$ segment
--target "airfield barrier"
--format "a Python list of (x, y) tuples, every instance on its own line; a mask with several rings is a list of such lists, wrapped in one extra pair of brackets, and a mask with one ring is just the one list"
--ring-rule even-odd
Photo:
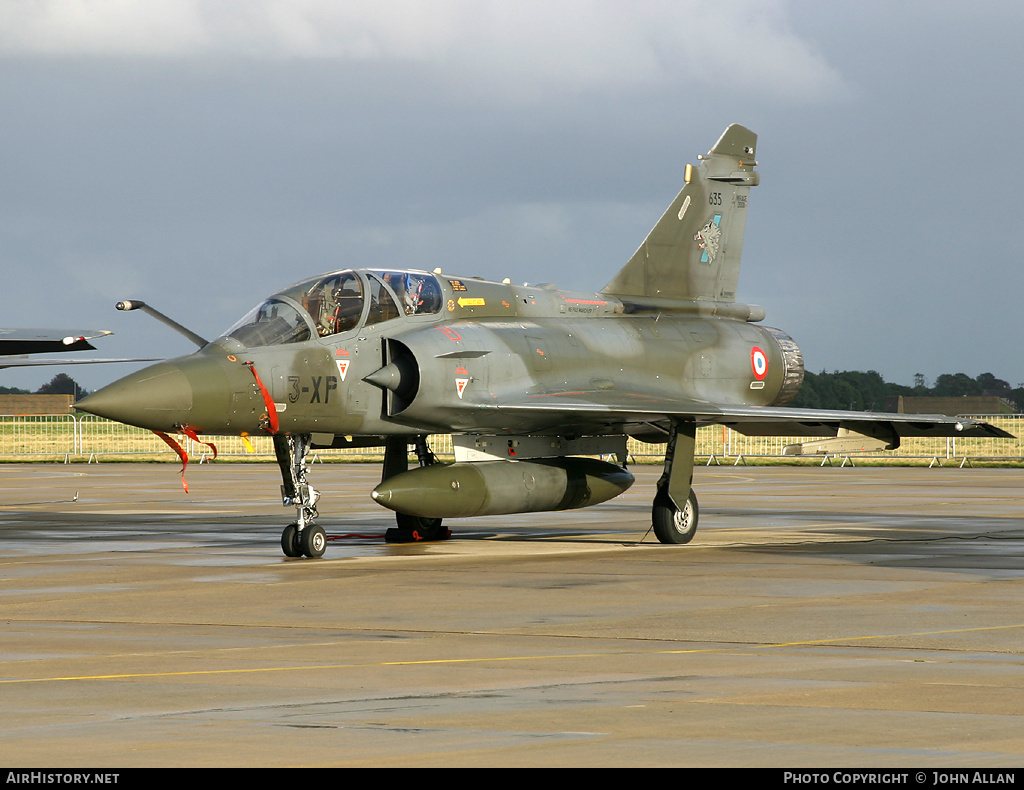
[[(58, 461), (143, 460), (174, 459), (175, 455), (161, 439), (150, 431), (89, 415), (0, 416), (0, 460), (8, 461), (49, 459)], [(898, 450), (866, 454), (849, 454), (853, 460), (862, 458), (900, 460), (923, 459), (931, 463), (966, 459), (1024, 462), (1024, 415), (998, 416), (977, 416), (1009, 432), (1015, 438), (925, 438), (905, 439)], [(822, 462), (822, 456), (783, 456), (784, 446), (812, 440), (807, 437), (765, 437), (745, 436), (724, 426), (706, 426), (698, 429), (695, 448), (697, 457), (722, 463), (755, 462), (759, 459), (802, 459)], [(274, 456), (271, 437), (264, 435), (254, 435), (246, 438), (235, 436), (201, 437), (216, 446), (219, 458), (271, 462)], [(367, 460), (382, 457), (383, 447), (313, 450), (316, 460)], [(635, 461), (660, 461), (664, 455), (664, 445), (645, 443), (630, 439), (626, 448)], [(178, 441), (194, 460), (203, 461), (212, 458), (212, 451), (206, 445), (178, 435)], [(429, 438), (430, 447), (440, 458), (451, 458), (454, 453), (450, 436), (441, 434)]]
[(0, 458), (16, 458), (26, 456), (62, 456), (76, 454), (78, 422), (72, 415), (47, 415), (43, 416), (0, 416)]

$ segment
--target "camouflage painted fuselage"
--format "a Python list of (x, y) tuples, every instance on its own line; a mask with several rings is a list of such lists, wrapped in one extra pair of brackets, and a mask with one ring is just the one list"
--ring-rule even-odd
[[(204, 434), (256, 434), (267, 427), (267, 394), (274, 405), (280, 431), (348, 436), (449, 432), (532, 434), (589, 434), (620, 431), (627, 421), (641, 423), (644, 413), (685, 412), (695, 404), (781, 405), (795, 395), (804, 372), (797, 347), (784, 333), (755, 325), (736, 316), (759, 318), (761, 311), (755, 306), (663, 299), (656, 304), (599, 293), (580, 293), (437, 275), (442, 300), (437, 313), (401, 315), (367, 324), (368, 305), (354, 329), (303, 341), (248, 347), (228, 334), (191, 355), (170, 360), (133, 374), (90, 397), (87, 407), (95, 413), (113, 412), (123, 422), (167, 432), (185, 426)], [(637, 418), (602, 414), (601, 403), (634, 408)], [(545, 403), (579, 403), (571, 415), (543, 410)], [(366, 281), (373, 275), (355, 271)]]

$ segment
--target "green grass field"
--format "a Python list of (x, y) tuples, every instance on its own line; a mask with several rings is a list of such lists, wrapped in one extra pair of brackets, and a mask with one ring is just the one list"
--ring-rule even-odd
[[(177, 462), (177, 456), (159, 437), (149, 431), (90, 416), (64, 416), (32, 417), (2, 416), (0, 420), (0, 462), (55, 461), (81, 462), (96, 461), (160, 461)], [(853, 454), (849, 455), (857, 465), (917, 464), (930, 463), (937, 458), (944, 466), (967, 457), (972, 465), (999, 465), (1016, 466), (1024, 464), (1024, 447), (1021, 439), (961, 439), (906, 439), (898, 450), (864, 456)], [(697, 431), (696, 455), (702, 460), (713, 456), (719, 463), (734, 463), (740, 456), (746, 464), (822, 463), (822, 456), (782, 456), (784, 446), (803, 440), (798, 437), (747, 437), (720, 426), (707, 426)], [(219, 460), (237, 462), (266, 462), (275, 460), (270, 436), (249, 436), (252, 453), (241, 436), (202, 437), (217, 447)], [(316, 451), (318, 460), (326, 462), (372, 461), (382, 459), (382, 447)], [(636, 462), (661, 463), (665, 445), (643, 443), (630, 439), (627, 450)], [(992, 417), (989, 421), (1017, 437), (1024, 435), (1024, 417)], [(430, 439), (432, 450), (444, 460), (453, 456), (450, 436), (438, 435)], [(194, 461), (213, 453), (205, 446), (178, 435), (178, 440)]]

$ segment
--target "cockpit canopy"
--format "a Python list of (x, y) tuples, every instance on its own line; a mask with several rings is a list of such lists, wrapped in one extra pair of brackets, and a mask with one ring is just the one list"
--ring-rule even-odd
[(441, 289), (434, 275), (419, 271), (385, 270), (342, 270), (298, 283), (270, 297), (247, 314), (223, 335), (249, 347), (274, 345), (301, 342), (317, 337), (324, 338), (365, 326), (410, 316), (438, 313), (441, 309), (442, 299)]

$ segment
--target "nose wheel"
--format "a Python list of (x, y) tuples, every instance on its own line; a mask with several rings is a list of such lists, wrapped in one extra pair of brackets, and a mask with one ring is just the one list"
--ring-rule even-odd
[(315, 524), (308, 524), (300, 531), (297, 524), (292, 523), (285, 527), (281, 539), (282, 550), (285, 556), (292, 558), (302, 557), (315, 558), (322, 557), (326, 549), (326, 536), (323, 528)]
[(323, 556), (326, 548), (326, 536), (324, 530), (313, 522), (319, 516), (316, 506), (321, 494), (307, 482), (305, 458), (311, 445), (311, 437), (307, 435), (288, 435), (274, 434), (275, 451), (283, 480), (281, 489), (283, 506), (296, 508), (297, 521), (284, 528), (281, 538), (282, 550), (286, 557), (301, 557), (318, 558)]
[(311, 558), (318, 558), (323, 556), (326, 548), (326, 536), (323, 528), (318, 525), (309, 525), (299, 533), (299, 544), (304, 556)]
[(288, 557), (293, 558), (301, 557), (302, 553), (298, 543), (298, 529), (296, 524), (290, 524), (285, 527), (281, 537), (281, 544), (283, 553)]

